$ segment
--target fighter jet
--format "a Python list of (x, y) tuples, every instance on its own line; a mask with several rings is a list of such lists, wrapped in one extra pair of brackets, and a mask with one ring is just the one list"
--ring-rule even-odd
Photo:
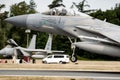
[[(62, 35), (67, 36), (73, 38), (78, 38), (82, 41), (76, 41), (72, 43), (73, 45), (78, 47), (79, 48), (87, 51), (96, 53), (101, 54), (112, 56), (120, 57), (120, 26), (109, 23), (92, 17), (83, 13), (79, 13), (81, 14), (75, 16), (71, 15), (62, 16), (58, 15), (59, 16), (54, 15), (50, 16), (52, 15), (37, 14), (33, 14), (23, 15), (7, 18), (8, 19), (4, 20), (10, 23), (19, 27), (29, 28), (29, 29), (37, 31), (45, 32)], [(73, 62), (77, 61), (77, 59), (75, 55), (75, 53), (73, 53), (72, 56)]]
[(43, 58), (49, 54), (50, 53), (62, 53), (65, 51), (51, 50), (52, 44), (52, 34), (49, 34), (49, 37), (45, 47), (45, 49), (37, 49), (35, 48), (36, 42), (36, 35), (33, 35), (32, 40), (31, 38), (30, 45), (29, 44), (28, 48), (24, 48), (19, 46), (18, 45), (13, 39), (10, 39), (7, 41), (8, 45), (4, 48), (1, 50), (0, 49), (0, 54), (3, 55), (8, 55), (15, 56), (17, 59), (17, 56), (31, 56), (33, 58)]

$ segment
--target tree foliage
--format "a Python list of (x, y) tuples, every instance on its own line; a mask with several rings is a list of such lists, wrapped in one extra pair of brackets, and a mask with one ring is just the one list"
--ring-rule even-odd
[(57, 7), (63, 6), (64, 8), (65, 6), (62, 2), (64, 1), (62, 0), (53, 0), (53, 2), (49, 5), (47, 6), (51, 9)]
[(83, 2), (79, 2), (77, 5), (74, 1), (71, 7), (72, 8), (74, 8), (74, 5), (78, 10), (80, 12), (87, 13), (95, 10), (85, 10), (85, 7), (90, 7), (90, 5), (88, 4), (84, 4), (88, 2), (85, 0), (81, 1)]
[[(11, 27), (5, 22), (4, 21), (5, 18), (7, 18), (8, 12), (6, 11), (2, 12), (4, 13), (0, 13), (0, 48), (5, 46), (5, 42), (7, 39), (7, 35), (10, 33), (8, 33)], [(5, 9), (5, 5), (4, 4), (0, 4), (0, 12), (4, 7)], [(8, 26), (10, 27), (7, 27)]]
[(102, 20), (106, 19), (106, 21), (117, 25), (120, 25), (120, 13), (119, 15), (120, 11), (120, 4), (116, 4), (115, 8), (113, 9), (104, 11), (100, 10), (100, 9), (95, 12), (90, 14), (92, 16), (95, 18), (101, 19)]
[(12, 16), (22, 15), (25, 14), (36, 13), (35, 6), (36, 8), (36, 5), (33, 0), (31, 0), (30, 3), (31, 4), (28, 4), (24, 1), (17, 4), (12, 5), (10, 9), (11, 15)]
[(29, 9), (29, 13), (36, 13), (38, 11), (35, 10), (36, 6), (35, 2), (33, 1), (35, 0), (30, 0), (30, 4), (28, 5)]
[(1, 10), (1, 9), (5, 8), (5, 5), (4, 4), (0, 4), (0, 12)]

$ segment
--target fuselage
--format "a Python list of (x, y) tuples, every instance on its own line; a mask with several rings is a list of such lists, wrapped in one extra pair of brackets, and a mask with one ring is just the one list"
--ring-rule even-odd
[[(119, 32), (120, 34), (120, 27), (116, 25), (109, 23), (96, 19), (93, 18), (89, 16), (86, 17), (82, 16), (53, 16), (38, 14), (30, 14), (32, 15), (28, 15), (26, 21), (26, 26), (31, 29), (34, 30), (45, 32), (54, 33), (54, 34), (58, 34), (66, 36), (74, 37), (79, 38), (77, 37), (81, 35), (93, 37), (108, 38), (110, 40), (114, 40), (114, 38), (108, 37), (103, 34), (99, 34), (100, 31), (101, 33), (105, 31), (105, 32), (107, 31), (108, 33), (112, 31), (110, 30), (114, 30)], [(83, 27), (92, 31), (93, 31), (95, 32), (90, 32), (83, 30), (77, 28), (77, 26), (79, 26)]]

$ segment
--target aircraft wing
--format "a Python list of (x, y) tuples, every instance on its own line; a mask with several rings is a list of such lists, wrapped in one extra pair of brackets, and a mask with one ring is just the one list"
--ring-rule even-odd
[(38, 49), (24, 49), (25, 51), (32, 52), (48, 52), (46, 50)]
[(112, 30), (114, 31), (105, 31), (107, 32), (103, 31), (102, 30), (101, 34), (104, 35), (109, 38), (119, 43), (120, 43), (120, 31), (116, 30)]
[(28, 52), (37, 52), (50, 53), (64, 53), (64, 51), (60, 51), (54, 50), (51, 51), (42, 49), (28, 49), (20, 47), (15, 48), (18, 49)]
[(107, 27), (103, 28), (98, 27), (100, 28), (97, 27), (96, 29), (94, 26), (94, 28), (90, 26), (76, 26), (76, 28), (90, 32), (102, 35), (116, 42), (120, 43), (120, 39), (119, 34), (120, 36), (120, 29), (118, 28), (111, 28), (113, 27), (105, 28)]
[(28, 49), (20, 47), (17, 48), (20, 49), (21, 49), (28, 52), (48, 52), (46, 50), (40, 49)]

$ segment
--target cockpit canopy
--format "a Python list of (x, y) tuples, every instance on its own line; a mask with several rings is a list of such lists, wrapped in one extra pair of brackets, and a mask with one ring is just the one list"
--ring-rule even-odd
[(79, 12), (76, 10), (71, 9), (59, 8), (56, 8), (52, 9), (42, 13), (42, 14), (49, 15), (55, 16), (53, 15), (60, 16), (82, 16), (91, 17), (89, 15)]

